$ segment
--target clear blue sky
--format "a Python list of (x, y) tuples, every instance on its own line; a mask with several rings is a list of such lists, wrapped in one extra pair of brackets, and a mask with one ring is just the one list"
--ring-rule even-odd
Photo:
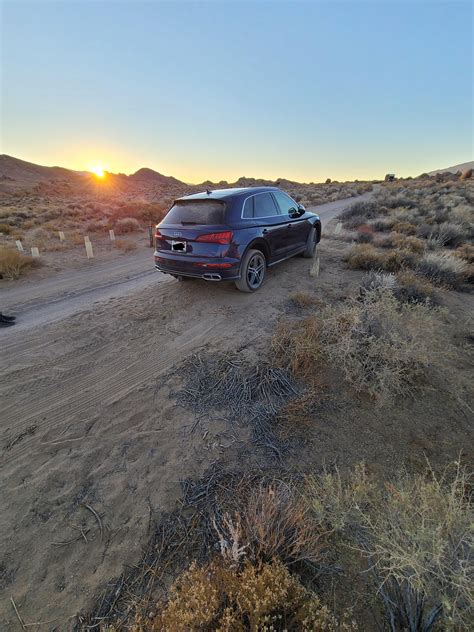
[(114, 2), (2, 0), (2, 38), (1, 151), (37, 163), (83, 169), (101, 163), (113, 171), (131, 172), (145, 165), (188, 181), (234, 179), (240, 176), (283, 177), (307, 181), (382, 177), (388, 171), (407, 176), (473, 159), (473, 4), (469, 1), (287, 2)]

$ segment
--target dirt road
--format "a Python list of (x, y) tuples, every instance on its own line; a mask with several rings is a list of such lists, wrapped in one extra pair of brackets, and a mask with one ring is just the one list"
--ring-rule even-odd
[[(161, 286), (173, 281), (171, 277), (160, 274), (154, 270), (150, 249), (122, 257), (116, 260), (99, 263), (92, 261), (84, 261), (78, 264), (78, 268), (54, 275), (38, 282), (26, 281), (1, 289), (1, 308), (5, 313), (11, 312), (19, 315), (17, 326), (13, 328), (0, 330), (0, 339), (14, 337), (32, 327), (44, 325), (69, 316), (80, 311), (93, 308), (94, 304), (142, 290), (151, 285)], [(343, 210), (357, 201), (371, 198), (372, 193), (367, 193), (359, 197), (336, 201), (308, 209), (320, 214), (323, 227)]]

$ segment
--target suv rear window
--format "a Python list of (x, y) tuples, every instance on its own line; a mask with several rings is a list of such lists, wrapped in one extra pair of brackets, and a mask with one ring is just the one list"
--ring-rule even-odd
[(224, 223), (225, 203), (213, 200), (178, 200), (172, 207), (163, 220), (163, 223), (178, 224), (216, 225)]

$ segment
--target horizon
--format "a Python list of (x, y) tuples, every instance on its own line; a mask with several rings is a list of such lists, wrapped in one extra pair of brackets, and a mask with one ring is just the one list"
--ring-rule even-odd
[[(195, 3), (133, 3), (108, 2), (84, 3), (18, 2), (2, 1), (2, 81), (1, 152), (43, 166), (59, 166), (78, 171), (106, 170), (112, 173), (133, 173), (144, 166), (188, 183), (235, 181), (242, 176), (273, 180), (281, 178), (302, 182), (369, 180), (383, 178), (388, 171), (403, 178), (473, 160), (472, 59), (472, 2), (280, 3), (269, 5), (263, 2)], [(30, 20), (34, 11), (40, 19)]]

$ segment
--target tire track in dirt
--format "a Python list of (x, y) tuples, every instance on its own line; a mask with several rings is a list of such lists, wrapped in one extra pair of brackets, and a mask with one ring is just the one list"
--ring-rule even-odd
[[(111, 366), (109, 363), (101, 364), (96, 371), (70, 383), (67, 387), (58, 389), (49, 397), (29, 398), (24, 402), (17, 403), (15, 407), (15, 421), (10, 421), (10, 433), (13, 437), (21, 428), (37, 425), (36, 438), (60, 424), (73, 412), (75, 418), (92, 411), (99, 405), (107, 406), (126, 395), (143, 384), (149, 382), (168, 370), (194, 349), (200, 347), (212, 338), (223, 334), (226, 328), (224, 316), (216, 316), (206, 319), (206, 323), (198, 322), (190, 329), (159, 349), (149, 345), (152, 350), (146, 357), (139, 354), (136, 360), (129, 365), (124, 358), (118, 358)], [(20, 458), (30, 449), (32, 443), (38, 440), (34, 437), (27, 437), (14, 449), (4, 454), (2, 466)]]

